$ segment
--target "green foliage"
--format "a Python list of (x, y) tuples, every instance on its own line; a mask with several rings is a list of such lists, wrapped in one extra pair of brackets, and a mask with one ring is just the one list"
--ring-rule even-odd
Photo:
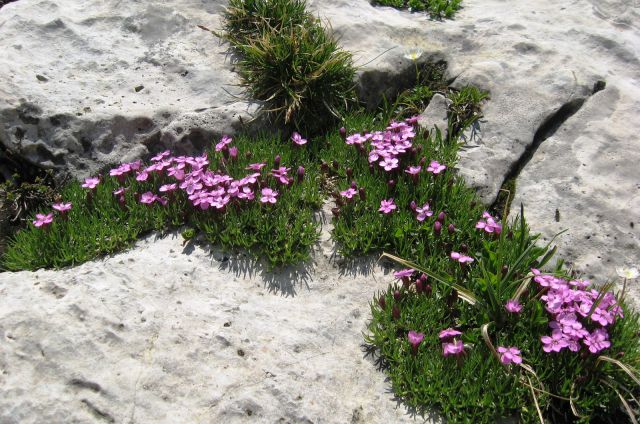
[(354, 100), (354, 82), (355, 70), (350, 53), (341, 49), (331, 31), (305, 10), (306, 2), (298, 0), (234, 0), (225, 14), (225, 31), (222, 37), (228, 41), (238, 54), (237, 64), (241, 82), (249, 96), (263, 102), (263, 110), (269, 113), (274, 122), (291, 126), (307, 133), (317, 132), (341, 114)]
[(428, 12), (433, 19), (441, 19), (445, 18), (449, 19), (453, 17), (456, 11), (460, 9), (462, 0), (376, 0), (376, 3), (385, 6), (389, 6), (401, 9), (408, 8), (413, 12)]
[[(148, 182), (139, 182), (130, 177), (125, 184), (128, 188), (125, 206), (121, 207), (112, 194), (120, 186), (115, 178), (104, 176), (93, 197), (77, 182), (72, 183), (60, 193), (65, 202), (72, 202), (73, 207), (65, 220), (57, 216), (52, 225), (45, 229), (38, 229), (31, 225), (16, 234), (2, 259), (3, 268), (10, 270), (34, 270), (40, 268), (58, 268), (81, 263), (105, 254), (119, 251), (131, 245), (140, 235), (153, 230), (163, 232), (185, 225), (202, 232), (207, 240), (227, 248), (244, 248), (265, 256), (273, 266), (299, 262), (308, 257), (310, 247), (318, 238), (318, 226), (313, 217), (313, 210), (320, 206), (321, 199), (317, 166), (311, 162), (310, 153), (305, 149), (292, 149), (288, 147), (291, 142), (264, 135), (256, 139), (244, 136), (236, 137), (234, 143), (241, 152), (236, 162), (221, 162), (221, 153), (210, 152), (210, 169), (223, 169), (236, 179), (248, 174), (244, 168), (251, 162), (265, 161), (270, 168), (279, 153), (283, 165), (294, 167), (301, 165), (306, 168), (306, 175), (301, 183), (294, 182), (289, 189), (278, 189), (280, 195), (276, 204), (267, 206), (257, 202), (229, 207), (225, 213), (193, 208), (183, 191), (176, 191), (167, 206), (142, 204), (136, 200), (136, 195), (149, 191), (156, 192), (160, 185), (171, 182), (167, 177), (156, 176)], [(194, 235), (188, 230), (183, 233), (190, 239)]]
[(451, 90), (448, 96), (451, 102), (450, 109), (450, 124), (449, 122), (450, 131), (454, 134), (458, 134), (462, 131), (476, 122), (481, 116), (481, 107), (484, 101), (489, 98), (489, 93), (474, 86), (466, 86), (458, 90)]
[[(357, 154), (353, 146), (346, 145), (337, 132), (329, 135), (327, 149), (321, 152), (323, 160), (329, 163), (336, 161), (339, 166), (337, 170), (332, 170), (330, 175), (336, 190), (341, 191), (348, 188), (352, 180), (366, 192), (366, 200), (357, 200), (342, 207), (334, 226), (333, 237), (339, 244), (340, 252), (347, 256), (377, 252), (383, 250), (396, 252), (399, 256), (411, 258), (421, 257), (425, 266), (449, 260), (436, 253), (444, 252), (444, 246), (457, 250), (463, 241), (462, 235), (470, 233), (482, 212), (482, 207), (476, 200), (473, 190), (467, 188), (462, 180), (449, 171), (439, 175), (422, 172), (416, 184), (402, 168), (393, 176), (395, 187), (389, 187), (387, 174), (376, 169), (371, 173), (366, 155)], [(449, 142), (438, 132), (431, 135), (425, 133), (415, 138), (414, 145), (423, 150), (413, 158), (415, 166), (423, 156), (427, 161), (436, 160), (452, 169), (456, 160), (457, 144)], [(435, 215), (444, 210), (447, 216), (440, 237), (435, 236), (433, 230), (434, 217), (420, 223), (409, 208), (411, 201), (415, 201), (419, 207), (428, 202)], [(372, 131), (386, 127), (387, 123), (375, 120), (365, 114), (348, 119), (345, 124), (350, 134), (365, 129)], [(387, 216), (378, 212), (381, 200), (393, 198), (399, 210)], [(446, 229), (451, 222), (457, 230), (450, 234)], [(353, 178), (346, 177), (348, 167), (353, 171)]]

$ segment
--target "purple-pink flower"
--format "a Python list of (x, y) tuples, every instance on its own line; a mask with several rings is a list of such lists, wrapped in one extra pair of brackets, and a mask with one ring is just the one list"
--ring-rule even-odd
[(466, 263), (470, 263), (474, 261), (472, 257), (464, 255), (458, 252), (452, 251), (450, 255), (451, 259), (455, 260), (461, 263), (462, 264)]
[(605, 329), (598, 328), (591, 333), (584, 337), (583, 342), (588, 348), (591, 353), (597, 353), (611, 346), (611, 344), (608, 340), (608, 334)]
[(439, 339), (442, 340), (446, 340), (462, 335), (462, 332), (459, 331), (451, 328), (448, 328), (439, 332)]
[(62, 202), (61, 203), (57, 203), (52, 205), (52, 208), (57, 211), (64, 215), (65, 214), (72, 209), (72, 203), (70, 202), (66, 203)]
[(564, 348), (568, 347), (568, 343), (566, 339), (560, 330), (554, 330), (551, 336), (542, 336), (541, 340), (543, 344), (543, 350), (548, 353), (553, 352), (559, 352)]
[(447, 357), (448, 356), (458, 356), (464, 353), (464, 345), (462, 341), (456, 339), (449, 343), (442, 343), (443, 351), (443, 356)]
[(358, 193), (357, 190), (351, 187), (346, 190), (340, 192), (340, 195), (348, 199), (351, 199)]
[(412, 347), (412, 352), (414, 355), (417, 354), (417, 350), (419, 346), (423, 340), (425, 335), (422, 333), (416, 332), (412, 330), (410, 331), (409, 331), (407, 336), (408, 340)]
[(496, 349), (500, 354), (500, 360), (502, 364), (508, 365), (512, 363), (517, 364), (522, 363), (521, 351), (515, 347), (505, 347), (501, 346)]
[(502, 225), (496, 222), (494, 218), (486, 211), (483, 214), (484, 221), (482, 220), (478, 221), (475, 227), (479, 229), (483, 229), (485, 232), (490, 233), (500, 234), (502, 230)]
[(295, 145), (299, 146), (303, 146), (304, 145), (307, 143), (307, 140), (302, 137), (299, 133), (295, 132), (292, 135), (291, 139)]
[(173, 191), (177, 189), (177, 184), (175, 183), (171, 183), (173, 184), (167, 184), (160, 186), (159, 191), (162, 192), (169, 192)]
[(265, 166), (266, 166), (266, 163), (262, 162), (258, 163), (254, 163), (249, 165), (244, 169), (248, 170), (259, 171)]
[(53, 217), (54, 217), (53, 213), (48, 213), (50, 214), (36, 214), (36, 218), (33, 222), (34, 226), (39, 228), (41, 227), (45, 227), (49, 225), (53, 222)]
[(505, 308), (508, 312), (517, 314), (521, 312), (522, 310), (522, 306), (519, 302), (518, 300), (511, 299), (506, 302)]
[(389, 214), (393, 212), (397, 207), (394, 202), (393, 198), (386, 200), (384, 198), (381, 202), (380, 207), (378, 211), (385, 214)]
[(411, 175), (417, 175), (421, 172), (422, 168), (421, 166), (410, 166), (404, 171), (407, 173)]
[(263, 188), (261, 191), (261, 196), (260, 201), (263, 203), (268, 203), (275, 204), (277, 200), (276, 199), (278, 192), (273, 190), (269, 188)]
[(226, 135), (225, 135), (221, 138), (220, 142), (217, 143), (215, 147), (215, 151), (218, 152), (222, 151), (227, 145), (231, 143), (233, 139), (230, 137)]
[(379, 165), (385, 169), (385, 171), (390, 171), (398, 167), (398, 163), (399, 163), (398, 159), (392, 157), (388, 157), (383, 159), (383, 160), (379, 162)]
[(151, 204), (155, 202), (158, 198), (159, 197), (151, 192), (144, 192), (140, 197), (140, 203), (147, 204)]
[(91, 190), (95, 189), (100, 182), (100, 178), (98, 177), (89, 177), (91, 178), (86, 178), (83, 184), (82, 185), (83, 188), (91, 189)]
[(426, 218), (432, 216), (434, 212), (430, 210), (430, 207), (428, 203), (426, 203), (421, 207), (416, 208), (416, 219), (421, 222), (425, 220)]
[(412, 276), (414, 272), (414, 270), (409, 268), (410, 269), (405, 269), (394, 272), (394, 277), (398, 279), (407, 278)]
[(427, 166), (427, 171), (432, 173), (433, 174), (438, 174), (445, 170), (446, 166), (439, 163), (440, 162), (435, 161), (431, 161), (428, 167)]

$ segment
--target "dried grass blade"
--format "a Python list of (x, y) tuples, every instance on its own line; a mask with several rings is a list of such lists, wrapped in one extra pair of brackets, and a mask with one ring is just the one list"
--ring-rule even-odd
[(596, 364), (597, 363), (601, 362), (599, 361), (604, 361), (612, 363), (616, 365), (632, 378), (635, 383), (640, 386), (640, 380), (634, 373), (631, 368), (626, 365), (618, 360), (615, 359), (607, 356), (602, 355), (597, 358)]
[(544, 424), (544, 419), (538, 402), (537, 397), (534, 390), (529, 377), (527, 377), (527, 378), (531, 392), (538, 415), (541, 424)]

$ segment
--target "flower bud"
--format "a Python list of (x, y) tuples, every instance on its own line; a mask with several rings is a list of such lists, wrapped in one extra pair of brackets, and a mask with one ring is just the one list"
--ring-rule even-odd
[(507, 265), (503, 265), (501, 271), (502, 272), (502, 276), (506, 276), (509, 270), (509, 267)]
[(381, 295), (378, 300), (378, 303), (381, 309), (384, 310), (386, 309), (386, 301), (384, 296), (382, 295)]
[(423, 281), (421, 281), (420, 279), (416, 281), (415, 285), (417, 294), (421, 294), (423, 290)]
[(425, 284), (423, 288), (423, 292), (426, 296), (430, 296), (432, 293), (432, 286), (429, 284)]
[(375, 172), (375, 169), (374, 164), (370, 163), (369, 166), (369, 170), (371, 175), (372, 173), (372, 176)]
[(434, 224), (434, 233), (436, 236), (440, 236), (442, 228), (442, 225), (440, 221), (435, 221)]
[(276, 155), (274, 159), (274, 167), (277, 168), (280, 166), (281, 161), (281, 157), (280, 155)]
[(357, 191), (359, 192), (359, 196), (362, 201), (365, 201), (366, 199), (366, 193), (365, 188), (361, 188)]
[(424, 166), (426, 162), (426, 157), (422, 157), (419, 162), (420, 167), (421, 166)]
[(443, 211), (439, 213), (437, 217), (437, 221), (443, 223), (446, 217), (445, 211), (444, 213)]
[(234, 146), (229, 149), (229, 155), (232, 161), (233, 161), (237, 160), (239, 151), (237, 147)]
[(226, 144), (224, 147), (223, 145), (222, 152), (223, 156), (225, 159), (229, 159), (230, 153), (229, 148)]
[(455, 228), (454, 224), (450, 223), (447, 228), (449, 234), (453, 234), (455, 232)]
[(396, 186), (396, 181), (392, 179), (389, 179), (387, 183), (388, 187), (390, 190), (394, 190)]
[(345, 127), (341, 127), (339, 130), (340, 137), (344, 140), (346, 140), (347, 132)]
[(252, 153), (251, 151), (247, 151), (245, 154), (245, 156), (248, 160), (249, 159), (252, 157)]
[(395, 321), (396, 320), (400, 319), (400, 311), (397, 305), (394, 305), (392, 311), (392, 317)]
[(460, 245), (460, 252), (465, 253), (465, 254), (468, 253), (468, 246), (464, 243)]
[(299, 166), (297, 172), (298, 182), (302, 182), (304, 178), (305, 173), (305, 169), (303, 166)]
[(346, 169), (346, 176), (348, 180), (352, 179), (353, 177), (353, 169), (349, 167), (349, 168)]
[(417, 205), (415, 201), (411, 201), (409, 207), (411, 210), (411, 211), (415, 212), (417, 208)]
[(393, 293), (393, 296), (396, 301), (400, 301), (402, 296), (400, 291), (399, 290), (395, 290)]
[(353, 190), (357, 189), (357, 185), (355, 180), (354, 179), (351, 183), (351, 188), (355, 189)]
[(333, 160), (332, 165), (334, 170), (337, 171), (339, 168), (339, 162), (338, 164), (337, 160)]
[(418, 145), (414, 148), (416, 149), (416, 154), (420, 154), (422, 152), (423, 148), (423, 146), (422, 145)]
[(321, 171), (326, 174), (329, 170), (329, 165), (324, 161), (322, 161), (320, 167)]

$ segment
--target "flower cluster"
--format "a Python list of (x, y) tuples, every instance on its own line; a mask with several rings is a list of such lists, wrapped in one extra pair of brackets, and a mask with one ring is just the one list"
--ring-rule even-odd
[[(261, 171), (267, 164), (263, 162), (250, 164), (247, 168), (248, 174), (238, 180), (225, 173), (209, 169), (210, 160), (206, 152), (200, 156), (173, 156), (168, 149), (151, 158), (151, 165), (144, 167), (141, 160), (121, 164), (109, 171), (109, 175), (117, 180), (120, 185), (112, 194), (123, 208), (126, 203), (126, 194), (131, 188), (126, 186), (127, 178), (134, 178), (139, 182), (153, 181), (160, 184), (157, 194), (152, 191), (134, 194), (136, 201), (148, 205), (159, 204), (166, 207), (176, 191), (180, 190), (186, 194), (192, 206), (204, 210), (210, 209), (220, 211), (224, 211), (228, 205), (257, 200), (261, 203), (271, 205), (277, 202), (279, 192), (267, 186), (271, 177), (278, 185), (287, 187), (293, 184), (294, 180), (289, 174), (291, 168), (280, 166), (280, 156), (274, 159), (274, 169), (267, 173)], [(233, 160), (239, 153), (237, 148), (232, 145), (233, 139), (225, 134), (215, 146), (215, 152), (222, 152), (222, 163), (229, 159)], [(93, 195), (102, 179), (98, 176), (85, 179), (81, 186), (87, 190), (87, 200), (91, 201)], [(46, 227), (53, 222), (53, 213), (37, 214), (33, 224), (37, 227)], [(60, 203), (52, 206), (63, 217), (71, 208), (71, 203)], [(307, 142), (298, 133), (294, 133), (292, 140), (295, 145), (302, 146)], [(297, 181), (302, 182), (305, 172), (303, 166), (297, 168)]]
[(502, 232), (502, 225), (496, 222), (495, 218), (491, 216), (488, 212), (485, 211), (482, 216), (483, 216), (484, 220), (479, 220), (476, 224), (475, 228), (481, 229), (488, 233), (492, 233), (499, 234)]
[(542, 274), (538, 269), (532, 269), (534, 280), (545, 293), (540, 297), (545, 303), (545, 308), (552, 318), (549, 324), (551, 335), (542, 337), (543, 349), (547, 353), (560, 351), (567, 349), (573, 352), (579, 352), (583, 344), (591, 353), (595, 354), (611, 346), (607, 330), (608, 326), (614, 323), (617, 317), (623, 317), (623, 312), (612, 292), (602, 293), (594, 289), (589, 289), (590, 283), (585, 280), (568, 280), (551, 275)]

